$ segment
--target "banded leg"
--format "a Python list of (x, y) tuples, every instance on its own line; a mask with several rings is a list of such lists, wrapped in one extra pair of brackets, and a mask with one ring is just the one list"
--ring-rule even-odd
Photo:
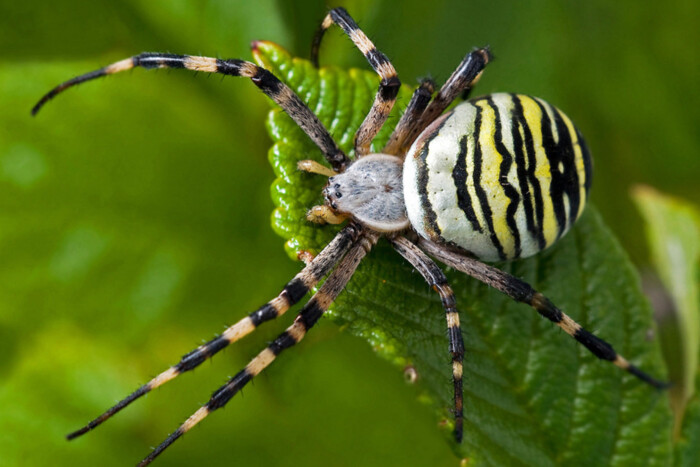
[(467, 55), (441, 88), (433, 100), (428, 106), (419, 119), (414, 120), (414, 124), (408, 131), (408, 136), (405, 141), (407, 147), (411, 145), (415, 139), (423, 130), (440, 116), (444, 111), (462, 92), (467, 90), (474, 86), (479, 80), (484, 69), (491, 59), (490, 51), (486, 48), (482, 48), (471, 52)]
[(360, 233), (359, 227), (353, 224), (349, 224), (337, 234), (331, 242), (304, 268), (289, 282), (285, 286), (279, 295), (246, 317), (229, 327), (220, 335), (183, 356), (180, 362), (166, 370), (141, 387), (80, 429), (67, 435), (69, 441), (95, 428), (142, 396), (182, 374), (195, 368), (221, 350), (252, 332), (262, 323), (274, 319), (283, 314), (306, 295), (339, 261), (357, 239)]
[(404, 143), (410, 132), (413, 122), (417, 121), (428, 105), (434, 92), (435, 84), (431, 79), (423, 79), (419, 86), (414, 92), (411, 99), (399, 121), (392, 133), (385, 147), (383, 149), (381, 153), (395, 155), (404, 155), (407, 149)]
[(611, 345), (588, 331), (555, 306), (549, 299), (534, 289), (527, 283), (503, 271), (456, 252), (448, 250), (441, 246), (424, 239), (419, 239), (419, 246), (425, 251), (442, 262), (473, 277), (478, 280), (500, 291), (513, 299), (530, 305), (541, 315), (554, 323), (600, 359), (609, 361), (643, 381), (659, 389), (667, 388), (669, 384), (653, 378), (629, 362), (615, 351)]
[(318, 68), (318, 57), (320, 46), (324, 33), (334, 23), (341, 27), (363, 54), (373, 68), (382, 78), (372, 107), (355, 135), (355, 154), (357, 158), (369, 153), (371, 142), (383, 125), (395, 103), (397, 94), (401, 84), (394, 67), (386, 56), (376, 48), (369, 38), (362, 31), (346, 10), (342, 7), (332, 9), (325, 18), (314, 37), (312, 44), (311, 59), (314, 65)]
[(304, 306), (292, 325), (281, 334), (261, 352), (242, 370), (232, 378), (223, 386), (213, 393), (209, 401), (192, 415), (175, 431), (142, 461), (139, 466), (146, 466), (152, 461), (176, 440), (188, 431), (212, 412), (222, 407), (251, 380), (267, 367), (284, 350), (298, 343), (323, 314), (344, 288), (360, 262), (376, 241), (377, 237), (373, 234), (366, 234), (359, 239), (323, 284), (318, 292)]
[(460, 320), (453, 291), (447, 283), (447, 279), (442, 270), (424, 253), (414, 244), (404, 237), (398, 237), (391, 240), (394, 247), (424, 278), (433, 289), (439, 293), (445, 313), (448, 328), (449, 344), (449, 349), (452, 359), (452, 371), (454, 391), (454, 410), (455, 424), (454, 433), (455, 439), (458, 443), (462, 441), (463, 431), (463, 368), (464, 346), (460, 325)]
[(336, 171), (341, 171), (348, 162), (347, 156), (340, 150), (325, 127), (297, 95), (270, 72), (249, 62), (237, 59), (225, 60), (207, 57), (158, 53), (142, 53), (69, 80), (57, 86), (41, 98), (31, 111), (34, 116), (50, 100), (63, 91), (75, 85), (98, 78), (139, 67), (148, 69), (159, 68), (182, 68), (190, 70), (224, 74), (225, 75), (247, 77), (286, 112), (320, 149)]

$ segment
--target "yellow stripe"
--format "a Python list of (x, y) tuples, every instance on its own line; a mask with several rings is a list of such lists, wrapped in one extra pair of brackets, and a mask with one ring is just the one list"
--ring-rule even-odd
[(209, 410), (205, 405), (199, 409), (192, 415), (182, 424), (180, 428), (183, 433), (188, 431), (197, 424), (209, 414)]
[(573, 320), (566, 314), (562, 314), (562, 320), (557, 324), (568, 334), (573, 337), (577, 331), (582, 327)]
[(460, 326), (460, 321), (459, 314), (456, 312), (450, 312), (446, 314), (446, 319), (448, 328), (456, 328)]
[(246, 370), (253, 376), (257, 375), (273, 361), (276, 357), (274, 353), (268, 347), (261, 352), (246, 366)]
[(150, 390), (154, 389), (160, 386), (173, 379), (181, 373), (174, 367), (170, 367), (170, 368), (160, 374), (151, 380), (148, 384), (149, 391)]
[(540, 228), (543, 233), (546, 245), (547, 247), (556, 241), (558, 230), (558, 226), (555, 215), (552, 201), (550, 193), (551, 171), (549, 162), (543, 145), (542, 124), (542, 113), (540, 108), (532, 98), (522, 95), (517, 96), (521, 103), (525, 119), (532, 135), (536, 158), (536, 165), (534, 173), (540, 183), (541, 191), (541, 196), (543, 203), (543, 220)]
[(105, 73), (110, 74), (116, 73), (134, 68), (134, 61), (133, 57), (131, 57), (114, 63), (110, 65), (105, 68)]
[[(228, 328), (222, 333), (222, 337), (230, 343), (232, 343), (247, 335), (252, 332), (255, 328), (255, 326), (250, 318), (251, 317), (245, 317), (238, 322)], [(278, 315), (281, 314), (278, 309)]]
[[(510, 202), (500, 182), (500, 168), (503, 158), (496, 148), (495, 134), (496, 126), (496, 113), (486, 100), (481, 100), (477, 105), (482, 109), (481, 116), (481, 126), (478, 138), (482, 154), (482, 163), (481, 186), (487, 194), (489, 204), (492, 214), (492, 219), (494, 231), (502, 246), (506, 257), (512, 258), (515, 254), (515, 248), (514, 237), (507, 224), (506, 217), (506, 211)], [(478, 196), (472, 202), (479, 204)], [(484, 227), (488, 224), (483, 223)]]
[(297, 343), (302, 340), (305, 335), (306, 331), (305, 326), (300, 322), (296, 321), (286, 330), (289, 334)]
[(207, 57), (199, 56), (187, 56), (184, 61), (185, 68), (192, 70), (212, 73), (216, 72), (218, 68), (216, 59)]
[(574, 151), (574, 159), (576, 170), (578, 174), (580, 194), (579, 192), (580, 201), (578, 211), (577, 213), (571, 213), (571, 216), (575, 216), (574, 219), (578, 219), (584, 209), (586, 202), (586, 193), (585, 189), (586, 177), (584, 161), (580, 143), (577, 137), (576, 130), (571, 120), (563, 112), (559, 111), (559, 114), (565, 123), (569, 133)]
[(461, 362), (457, 361), (453, 362), (453, 377), (456, 379), (461, 379), (463, 376), (463, 366)]

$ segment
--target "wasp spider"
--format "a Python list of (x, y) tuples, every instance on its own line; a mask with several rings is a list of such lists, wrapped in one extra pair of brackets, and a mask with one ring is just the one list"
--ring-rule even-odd
[(459, 443), (463, 430), (463, 361), (464, 347), (456, 301), (445, 276), (430, 256), (491, 286), (515, 300), (531, 305), (539, 314), (554, 323), (600, 359), (607, 360), (658, 389), (666, 385), (646, 374), (613, 350), (612, 346), (582, 327), (526, 282), (482, 262), (512, 260), (532, 256), (553, 244), (569, 230), (584, 210), (592, 175), (591, 156), (580, 133), (566, 115), (541, 99), (515, 94), (493, 94), (465, 102), (442, 114), (457, 97), (471, 90), (492, 58), (486, 47), (470, 52), (436, 94), (433, 81), (424, 80), (416, 90), (381, 154), (370, 152), (370, 145), (391, 112), (401, 83), (391, 62), (374, 45), (343, 8), (335, 8), (325, 17), (312, 43), (312, 61), (316, 64), (323, 33), (335, 23), (348, 35), (381, 79), (373, 104), (354, 138), (355, 159), (351, 161), (308, 107), (291, 89), (267, 70), (244, 60), (158, 53), (142, 53), (64, 82), (47, 93), (32, 110), (33, 115), (54, 96), (77, 84), (134, 68), (177, 68), (249, 78), (296, 122), (323, 153), (331, 168), (312, 161), (301, 161), (299, 169), (329, 177), (323, 192), (325, 203), (309, 210), (308, 220), (320, 223), (347, 224), (317, 256), (310, 258), (305, 267), (269, 302), (225, 330), (222, 334), (185, 355), (182, 359), (79, 430), (67, 435), (70, 440), (91, 430), (145, 394), (195, 367), (266, 322), (282, 315), (323, 279), (327, 279), (296, 316), (292, 325), (285, 330), (140, 463), (148, 464), (171, 444), (216, 409), (220, 408), (283, 352), (300, 341), (345, 287), (358, 265), (378, 240), (383, 238), (418, 271), (441, 298), (447, 324), (454, 390), (454, 436)]

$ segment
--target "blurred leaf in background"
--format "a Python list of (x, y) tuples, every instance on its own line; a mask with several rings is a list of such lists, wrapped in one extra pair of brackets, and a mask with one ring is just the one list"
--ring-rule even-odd
[[(45, 91), (67, 78), (142, 51), (165, 51), (250, 59), (250, 40), (271, 39), (304, 57), (312, 34), (327, 9), (323, 2), (163, 1), (66, 1), (55, 4), (31, 1), (0, 3), (0, 345), (1, 464), (56, 465), (128, 465), (144, 455), (276, 333), (275, 325), (240, 343), (199, 370), (159, 390), (87, 437), (68, 444), (62, 437), (171, 363), (188, 350), (271, 297), (300, 267), (288, 259), (270, 225), (272, 172), (265, 157), (270, 141), (263, 124), (269, 104), (246, 80), (138, 70), (70, 90), (32, 120), (28, 110)], [(360, 0), (341, 2), (392, 61), (406, 84), (429, 74), (442, 82), (471, 47), (490, 43), (496, 57), (476, 92), (514, 91), (537, 95), (564, 109), (581, 127), (596, 161), (593, 200), (637, 263), (646, 262), (641, 222), (627, 195), (630, 184), (642, 182), (695, 202), (699, 201), (700, 98), (695, 90), (700, 64), (700, 4), (684, 1), (643, 5), (633, 0), (577, 2), (431, 1), (406, 0), (397, 8), (394, 2)], [(367, 345), (325, 322), (282, 364), (273, 366), (225, 410), (189, 434), (160, 464), (246, 465), (343, 465), (455, 465), (428, 407), (413, 403), (417, 393), (393, 366), (375, 357)], [(347, 39), (336, 33), (323, 45), (322, 63), (368, 67)]]
[(675, 384), (670, 389), (671, 403), (676, 420), (674, 434), (676, 438), (680, 438), (686, 406), (696, 391), (695, 382), (698, 375), (698, 359), (700, 351), (700, 298), (698, 291), (700, 284), (700, 214), (696, 208), (686, 201), (662, 194), (647, 186), (638, 186), (633, 192), (633, 198), (645, 220), (645, 229), (649, 244), (652, 263), (661, 283), (657, 288), (647, 287), (650, 292), (658, 291), (655, 295), (650, 293), (656, 312), (656, 318), (670, 378)]

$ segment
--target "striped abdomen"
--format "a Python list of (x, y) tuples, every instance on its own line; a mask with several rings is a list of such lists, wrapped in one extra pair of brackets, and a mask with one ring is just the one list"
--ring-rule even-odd
[(591, 182), (592, 170), (590, 154), (581, 135), (567, 116), (541, 99), (511, 94), (492, 94), (463, 103), (436, 121), (421, 134), (408, 152), (404, 166), (404, 193), (409, 220), (420, 235), (433, 241), (455, 245), (486, 261), (508, 260), (530, 256), (548, 247), (565, 234), (582, 212)]

